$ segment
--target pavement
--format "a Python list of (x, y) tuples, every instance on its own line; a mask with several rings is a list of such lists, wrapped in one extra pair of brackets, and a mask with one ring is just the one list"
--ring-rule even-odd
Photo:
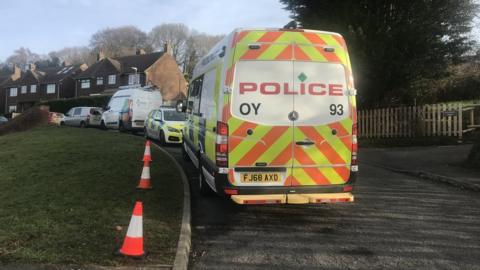
[(361, 148), (359, 156), (360, 163), (368, 164), (378, 166), (398, 172), (405, 173), (416, 176), (457, 186), (462, 188), (476, 191), (480, 191), (480, 170), (469, 169), (464, 166), (469, 153), (473, 145), (469, 144), (463, 145), (441, 146), (413, 147), (385, 148)]
[(480, 269), (480, 197), (477, 192), (464, 190), (392, 171), (365, 163), (360, 163), (359, 177), (354, 189), (355, 202), (346, 204), (318, 205), (237, 205), (228, 199), (215, 196), (203, 197), (199, 194), (197, 186), (198, 180), (197, 173), (192, 163), (182, 161), (179, 147), (165, 147), (182, 165), (192, 188), (192, 249), (190, 260), (190, 269), (401, 269)]

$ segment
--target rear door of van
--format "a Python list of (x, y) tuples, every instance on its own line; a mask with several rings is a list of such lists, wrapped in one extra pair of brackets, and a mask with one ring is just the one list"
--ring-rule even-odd
[(342, 39), (332, 34), (309, 32), (269, 31), (255, 31), (239, 32), (235, 38), (236, 45), (232, 63), (233, 76), (231, 102), (231, 116), (228, 120), (229, 132), (229, 166), (234, 168), (229, 177), (232, 184), (239, 186), (295, 186), (333, 185), (345, 183), (349, 178), (351, 155), (352, 112), (347, 91), (350, 72), (348, 58)]

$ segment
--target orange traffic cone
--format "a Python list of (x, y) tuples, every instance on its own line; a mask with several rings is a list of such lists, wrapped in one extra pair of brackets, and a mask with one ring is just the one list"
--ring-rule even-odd
[(139, 189), (152, 189), (150, 178), (150, 170), (149, 163), (148, 161), (144, 161), (144, 165), (142, 171), (141, 178), (138, 186), (136, 187)]
[(143, 211), (142, 201), (137, 201), (135, 205), (131, 219), (128, 228), (127, 233), (122, 246), (118, 253), (126, 256), (139, 257), (146, 255), (143, 246), (143, 219), (142, 215)]
[(150, 144), (150, 140), (146, 140), (146, 142), (144, 154), (143, 161), (152, 161), (151, 157)]

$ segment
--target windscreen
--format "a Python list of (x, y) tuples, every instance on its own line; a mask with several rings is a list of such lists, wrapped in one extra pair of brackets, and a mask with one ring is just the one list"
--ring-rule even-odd
[(118, 111), (119, 111), (123, 108), (125, 101), (125, 99), (130, 97), (130, 95), (124, 95), (120, 96), (112, 97), (110, 101), (108, 106), (109, 106), (111, 110)]
[(163, 111), (164, 119), (166, 121), (184, 121), (185, 119), (185, 114), (177, 112), (173, 110), (171, 111)]

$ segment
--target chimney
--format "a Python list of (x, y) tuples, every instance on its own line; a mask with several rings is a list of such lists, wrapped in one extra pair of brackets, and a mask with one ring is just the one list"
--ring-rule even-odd
[(100, 49), (97, 55), (97, 61), (100, 61), (104, 59), (105, 57), (105, 55), (103, 49)]
[(30, 63), (29, 67), (30, 71), (35, 71), (36, 69), (36, 65), (34, 63)]
[(14, 65), (13, 70), (13, 74), (11, 76), (11, 80), (14, 81), (15, 81), (21, 77), (21, 69), (16, 65)]
[(143, 49), (137, 49), (136, 51), (136, 55), (142, 55), (146, 54), (145, 50)]
[(164, 53), (166, 53), (172, 56), (173, 56), (173, 50), (171, 44), (170, 46), (170, 42), (167, 41), (164, 45)]

